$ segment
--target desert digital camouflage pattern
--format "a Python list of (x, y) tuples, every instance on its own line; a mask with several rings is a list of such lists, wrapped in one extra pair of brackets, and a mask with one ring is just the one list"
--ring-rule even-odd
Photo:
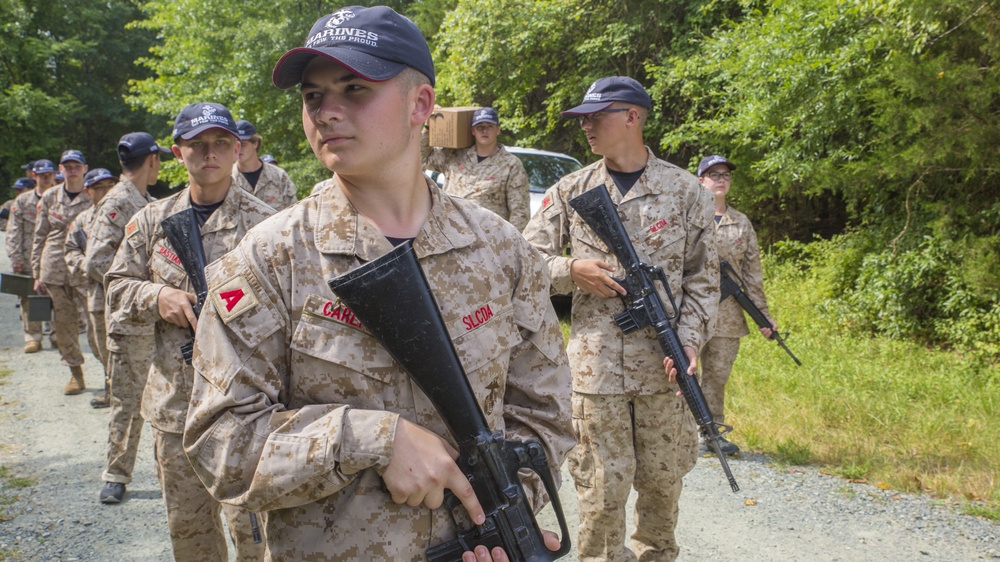
[[(175, 445), (183, 431), (194, 373), (191, 367), (185, 364), (179, 347), (190, 338), (189, 330), (159, 319), (157, 300), (160, 289), (165, 285), (192, 293), (192, 287), (176, 253), (164, 236), (160, 221), (190, 207), (189, 189), (185, 189), (171, 197), (151, 203), (142, 209), (125, 225), (125, 237), (107, 273), (107, 308), (116, 325), (125, 326), (125, 332), (142, 332), (141, 326), (154, 325), (154, 342), (151, 362), (141, 402), (142, 417), (153, 426), (158, 444), (169, 438)], [(185, 463), (179, 447), (173, 447), (172, 453), (156, 450), (159, 479), (164, 490), (184, 487), (181, 497), (164, 492), (168, 515), (168, 522), (176, 560), (200, 560), (216, 558), (218, 541), (205, 541), (206, 531), (222, 537), (220, 518), (221, 506), (212, 500), (204, 488), (191, 485), (198, 481), (189, 463)], [(208, 218), (201, 230), (202, 243), (207, 263), (217, 259), (236, 246), (249, 229), (273, 213), (273, 209), (243, 190), (231, 186), (221, 206)], [(236, 542), (237, 560), (257, 560), (263, 558), (263, 546), (247, 542)], [(243, 511), (229, 521), (231, 526), (249, 524), (249, 513)], [(112, 394), (115, 394), (116, 373), (112, 373)]]
[[(325, 189), (251, 231), (237, 249), (209, 268), (210, 298), (200, 320), (194, 359), (197, 374), (185, 435), (185, 449), (215, 498), (266, 513), (269, 557), (273, 560), (367, 560), (426, 561), (425, 550), (456, 536), (447, 510), (395, 504), (379, 477), (390, 461), (397, 420), (402, 416), (454, 442), (430, 401), (330, 290), (326, 282), (388, 252), (392, 246), (373, 224), (358, 214), (339, 188)], [(557, 319), (548, 299), (548, 280), (543, 262), (510, 224), (462, 199), (450, 197), (428, 181), (433, 209), (413, 244), (489, 426), (514, 439), (536, 438), (545, 447), (554, 475), (574, 441), (570, 417), (570, 375)], [(527, 490), (539, 505), (540, 491)]]
[(276, 210), (280, 210), (292, 205), (297, 202), (295, 186), (286, 172), (280, 167), (264, 162), (262, 171), (257, 183), (256, 187), (251, 186), (235, 164), (232, 176), (236, 184)]
[(499, 151), (479, 163), (475, 146), (463, 149), (452, 149), (428, 146), (429, 133), (424, 131), (421, 138), (421, 154), (425, 168), (444, 173), (446, 179), (443, 188), (449, 194), (467, 199), (495, 213), (511, 223), (520, 231), (527, 224), (530, 212), (528, 177), (520, 159), (508, 152), (502, 144), (498, 143)]
[(8, 214), (6, 218), (0, 218), (0, 230), (6, 231), (8, 222), (10, 217), (10, 213), (13, 207), (15, 199), (10, 199), (5, 202), (0, 207), (0, 211), (6, 210)]
[(104, 294), (103, 283), (94, 282), (87, 274), (84, 267), (87, 233), (91, 231), (96, 207), (92, 206), (78, 215), (70, 225), (66, 240), (65, 257), (68, 274), (72, 283), (78, 287), (86, 300), (88, 342), (92, 352), (102, 365), (106, 367), (108, 356), (106, 341), (107, 336), (104, 311)]
[[(670, 383), (663, 367), (663, 352), (651, 328), (624, 336), (612, 318), (624, 309), (620, 298), (599, 298), (575, 287), (569, 269), (574, 259), (599, 259), (616, 267), (615, 278), (624, 276), (616, 257), (569, 205), (570, 199), (600, 184), (606, 185), (641, 260), (663, 267), (681, 316), (674, 326), (683, 345), (699, 349), (705, 340), (719, 303), (719, 268), (712, 228), (713, 198), (690, 173), (658, 159), (648, 150), (645, 172), (623, 198), (602, 160), (566, 176), (546, 192), (541, 208), (529, 222), (523, 234), (545, 257), (555, 293), (573, 293), (571, 334), (568, 349), (573, 375), (573, 423), (580, 442), (570, 455), (568, 466), (576, 484), (580, 522), (577, 545), (580, 561), (674, 560), (679, 550), (674, 533), (683, 476), (694, 466), (696, 455), (696, 426), (676, 385)], [(625, 508), (632, 486), (637, 490), (636, 529), (626, 547)], [(571, 248), (571, 257), (562, 255), (567, 242)]]
[[(31, 189), (15, 198), (10, 217), (8, 221), (5, 242), (6, 249), (13, 271), (27, 275), (31, 275), (31, 246), (37, 214), (37, 207), (40, 197), (35, 190)], [(19, 299), (21, 304), (20, 311), (25, 344), (32, 341), (42, 342), (43, 333), (42, 322), (28, 322), (29, 299), (24, 296)]]

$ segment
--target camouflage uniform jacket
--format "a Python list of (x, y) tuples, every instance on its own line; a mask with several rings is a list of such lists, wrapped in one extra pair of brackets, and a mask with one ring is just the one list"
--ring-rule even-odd
[[(189, 189), (185, 189), (171, 197), (153, 202), (139, 211), (126, 225), (125, 238), (118, 250), (106, 276), (108, 324), (114, 322), (131, 328), (153, 325), (154, 343), (151, 367), (142, 400), (141, 413), (157, 430), (172, 433), (182, 433), (190, 396), (193, 370), (184, 363), (179, 347), (191, 338), (189, 330), (161, 320), (158, 310), (158, 294), (165, 285), (193, 293), (192, 285), (175, 251), (165, 238), (160, 223), (165, 218), (190, 207)], [(232, 185), (222, 204), (208, 219), (201, 229), (202, 244), (206, 261), (211, 262), (235, 247), (249, 229), (273, 213), (272, 209), (248, 193)]]
[(31, 275), (31, 255), (32, 241), (37, 215), (37, 207), (41, 197), (32, 189), (18, 196), (15, 200), (8, 223), (6, 238), (6, 250), (12, 266), (21, 266), (23, 275)]
[(263, 168), (256, 186), (253, 188), (235, 164), (232, 175), (236, 184), (267, 204), (276, 210), (280, 210), (292, 205), (297, 202), (295, 186), (284, 169), (268, 163), (263, 163)]
[[(623, 271), (615, 256), (569, 205), (570, 199), (598, 185), (607, 186), (640, 259), (663, 268), (681, 315), (675, 326), (681, 343), (699, 350), (706, 340), (719, 303), (719, 268), (713, 232), (713, 199), (692, 174), (656, 158), (649, 149), (645, 171), (626, 196), (622, 197), (602, 160), (564, 177), (546, 192), (541, 208), (530, 221), (524, 233), (527, 240), (545, 255), (555, 293), (572, 293), (572, 327), (568, 352), (574, 372), (574, 391), (591, 394), (656, 394), (676, 391), (676, 386), (669, 383), (662, 366), (663, 353), (651, 327), (625, 336), (612, 319), (624, 309), (620, 298), (598, 298), (575, 287), (570, 274), (570, 265), (574, 259), (599, 259), (617, 267), (614, 277), (623, 277)], [(568, 242), (571, 246), (571, 257), (564, 257), (562, 251)], [(661, 288), (661, 297), (670, 314), (670, 304)]]
[(71, 224), (66, 240), (65, 257), (69, 277), (72, 285), (80, 287), (84, 290), (87, 300), (87, 311), (104, 312), (104, 292), (103, 283), (96, 282), (88, 276), (84, 268), (85, 253), (87, 247), (88, 233), (92, 231), (96, 207), (91, 206), (76, 217)]
[(470, 200), (511, 222), (520, 232), (528, 222), (530, 210), (529, 197), (529, 181), (523, 165), (518, 157), (508, 152), (502, 144), (498, 144), (498, 152), (479, 162), (475, 146), (464, 149), (432, 148), (427, 144), (429, 137), (426, 131), (421, 138), (421, 153), (425, 167), (445, 174), (444, 190), (449, 194)]
[[(727, 260), (744, 282), (744, 289), (751, 299), (766, 316), (770, 317), (763, 288), (763, 277), (758, 244), (755, 232), (749, 219), (741, 212), (729, 207), (715, 227), (715, 231), (719, 260)], [(748, 335), (749, 331), (743, 311), (736, 299), (731, 297), (720, 302), (718, 314), (712, 336), (739, 338)]]
[(0, 230), (6, 231), (6, 229), (14, 203), (15, 199), (10, 199), (3, 204), (0, 208), (0, 214), (4, 209), (8, 213), (6, 218), (0, 218)]
[(65, 240), (70, 225), (75, 217), (93, 204), (88, 193), (82, 192), (70, 200), (63, 183), (46, 190), (38, 204), (38, 211), (32, 243), (31, 259), (33, 276), (46, 284), (59, 285), (77, 285), (69, 276), (65, 260)]
[[(455, 536), (448, 510), (394, 504), (380, 477), (390, 461), (397, 420), (401, 416), (454, 442), (434, 407), (383, 347), (372, 338), (329, 288), (326, 282), (388, 252), (392, 246), (374, 225), (358, 214), (339, 188), (326, 189), (253, 229), (236, 249), (210, 268), (210, 298), (199, 324), (194, 363), (198, 373), (185, 435), (185, 448), (200, 477), (217, 499), (266, 513), (268, 548), (272, 560), (358, 560), (426, 561), (425, 549)], [(570, 417), (570, 375), (558, 321), (550, 304), (544, 262), (511, 225), (470, 202), (448, 196), (428, 181), (434, 207), (413, 244), (489, 426), (515, 439), (536, 438), (545, 448), (555, 476), (574, 439)]]
[[(96, 208), (94, 222), (89, 232), (89, 239), (83, 267), (89, 277), (101, 285), (103, 295), (104, 278), (125, 235), (125, 226), (137, 212), (155, 199), (148, 195), (143, 195), (129, 179), (122, 176), (119, 182), (105, 195)], [(112, 321), (113, 315), (106, 312), (108, 334), (129, 335), (151, 334), (151, 326), (136, 327), (123, 325)]]

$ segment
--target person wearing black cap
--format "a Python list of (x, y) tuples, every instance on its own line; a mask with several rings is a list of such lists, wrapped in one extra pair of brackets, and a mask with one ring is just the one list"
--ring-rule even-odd
[(253, 124), (245, 120), (238, 120), (237, 125), (241, 141), (239, 159), (233, 170), (234, 181), (241, 187), (276, 210), (280, 210), (297, 202), (295, 186), (285, 171), (274, 164), (265, 162), (258, 156), (262, 143), (262, 137), (257, 131)]
[(101, 365), (106, 374), (107, 354), (106, 341), (106, 330), (104, 316), (104, 293), (102, 283), (96, 282), (87, 275), (84, 266), (85, 253), (88, 237), (94, 217), (94, 213), (99, 203), (116, 182), (117, 178), (104, 168), (97, 168), (87, 172), (84, 178), (84, 188), (94, 204), (76, 216), (69, 228), (65, 244), (65, 259), (69, 276), (85, 296), (85, 307), (87, 318), (87, 330), (88, 342), (92, 352)]
[[(567, 461), (577, 487), (580, 526), (577, 547), (581, 560), (674, 560), (680, 551), (674, 535), (683, 476), (694, 467), (697, 456), (696, 425), (671, 375), (672, 361), (666, 360), (653, 329), (624, 334), (613, 318), (622, 311), (623, 288), (612, 278), (624, 275), (615, 256), (568, 203), (572, 198), (594, 188), (607, 190), (641, 258), (665, 270), (679, 313), (674, 325), (694, 374), (698, 360), (697, 353), (706, 339), (719, 302), (719, 265), (712, 228), (712, 200), (691, 173), (656, 158), (644, 144), (643, 128), (652, 104), (649, 95), (639, 82), (629, 77), (615, 76), (599, 79), (590, 86), (580, 105), (562, 113), (578, 120), (592, 151), (603, 159), (564, 177), (546, 192), (541, 206), (524, 231), (525, 238), (545, 256), (554, 293), (573, 293), (571, 338), (568, 348), (573, 377), (573, 412), (579, 442)], [(626, 545), (626, 504), (633, 485), (637, 493), (635, 531)], [(563, 254), (568, 243), (571, 255)]]
[[(53, 185), (55, 168), (51, 161), (43, 160), (31, 162), (31, 175), (38, 179), (30, 179), (34, 188), (25, 191), (15, 198), (15, 202), (11, 209), (11, 215), (7, 226), (6, 249), (14, 273), (31, 275), (31, 252), (33, 235), (38, 211), (38, 204), (45, 191)], [(34, 353), (42, 350), (43, 322), (28, 322), (29, 298), (21, 297), (21, 309), (22, 323), (25, 334), (24, 353)], [(50, 339), (55, 348), (55, 335), (51, 334)], [(43, 172), (38, 175), (35, 171), (36, 165)]]
[(35, 188), (36, 182), (32, 179), (24, 177), (16, 180), (12, 187), (15, 193), (14, 197), (6, 201), (0, 208), (0, 230), (6, 231), (7, 224), (16, 198), (25, 192), (25, 190)]
[[(263, 559), (263, 545), (253, 543), (248, 512), (232, 505), (219, 503), (206, 491), (183, 451), (182, 437), (194, 373), (182, 356), (181, 348), (199, 328), (193, 307), (197, 300), (192, 283), (181, 264), (178, 251), (165, 236), (161, 221), (178, 213), (191, 213), (201, 233), (191, 239), (200, 241), (207, 265), (235, 247), (248, 230), (275, 212), (271, 208), (234, 184), (231, 174), (240, 150), (236, 124), (227, 108), (217, 103), (194, 103), (183, 108), (174, 121), (172, 153), (186, 169), (190, 185), (173, 196), (149, 203), (135, 214), (125, 226), (125, 236), (105, 276), (108, 324), (117, 328), (119, 333), (154, 334), (151, 364), (141, 402), (142, 417), (153, 427), (155, 458), (166, 507), (174, 557), (178, 560), (227, 560), (227, 547), (220, 514), (225, 513), (238, 560), (246, 561)], [(111, 392), (114, 400), (120, 372), (113, 372)], [(127, 335), (120, 345), (126, 348), (133, 344)]]
[[(711, 155), (702, 159), (697, 170), (699, 181), (715, 198), (715, 236), (720, 260), (728, 261), (741, 278), (749, 297), (776, 327), (770, 316), (763, 288), (763, 275), (757, 238), (751, 222), (746, 215), (729, 206), (726, 199), (731, 188), (732, 172), (737, 167), (721, 155)], [(740, 347), (740, 339), (750, 333), (743, 310), (733, 297), (721, 301), (713, 332), (701, 351), (702, 365), (701, 386), (713, 420), (720, 423), (724, 423), (724, 392)], [(736, 455), (739, 451), (738, 446), (723, 438), (719, 438), (720, 448), (725, 455)], [(700, 454), (715, 454), (710, 448), (715, 442), (702, 439), (699, 446)], [(765, 337), (770, 337), (772, 329), (758, 328)]]
[(500, 130), (498, 113), (492, 108), (483, 106), (473, 113), (471, 128), (475, 142), (472, 147), (461, 149), (434, 147), (429, 146), (429, 131), (425, 125), (421, 138), (421, 154), (425, 167), (445, 175), (444, 189), (447, 193), (470, 200), (499, 215), (520, 230), (527, 224), (530, 212), (529, 185), (527, 174), (520, 159), (507, 151), (503, 144), (497, 141)]
[[(536, 438), (545, 448), (554, 475), (573, 442), (569, 408), (569, 375), (556, 316), (550, 304), (543, 264), (512, 225), (473, 203), (448, 195), (422, 174), (419, 131), (434, 109), (434, 70), (429, 48), (414, 23), (386, 7), (351, 7), (320, 18), (307, 36), (306, 47), (288, 51), (276, 65), (272, 79), (280, 89), (300, 84), (303, 129), (316, 156), (334, 175), (329, 186), (261, 224), (209, 271), (209, 297), (196, 334), (195, 380), (185, 435), (185, 450), (216, 498), (266, 512), (268, 554), (273, 560), (426, 560), (426, 549), (456, 537), (456, 529), (442, 501), (445, 488), (454, 491), (475, 522), (484, 522), (483, 509), (454, 459), (456, 444), (440, 416), (378, 342), (365, 332), (329, 288), (328, 281), (410, 240), (453, 336), (471, 384), (492, 427), (514, 439)], [(480, 545), (464, 556), (506, 560), (506, 556)], [(532, 507), (540, 508), (544, 497), (529, 492)]]
[[(36, 293), (51, 296), (53, 316), (52, 322), (62, 362), (70, 368), (71, 378), (62, 391), (66, 395), (79, 395), (86, 389), (82, 367), (84, 360), (79, 343), (80, 326), (86, 324), (79, 314), (85, 300), (74, 280), (68, 273), (65, 258), (66, 236), (70, 225), (76, 216), (91, 206), (92, 202), (88, 194), (84, 193), (84, 176), (87, 170), (86, 158), (80, 150), (65, 150), (61, 157), (59, 167), (66, 177), (65, 183), (45, 192), (38, 203), (38, 214), (32, 241), (31, 261)], [(41, 175), (36, 161), (35, 171)]]
[[(98, 498), (101, 503), (114, 504), (122, 501), (126, 487), (130, 483), (139, 444), (143, 423), (140, 411), (140, 404), (147, 377), (153, 344), (152, 330), (147, 327), (136, 329), (114, 321), (114, 316), (105, 310), (107, 357), (106, 367), (105, 394), (90, 401), (94, 408), (110, 406), (109, 433), (106, 465), (102, 475), (102, 486)], [(122, 172), (119, 181), (101, 201), (94, 213), (83, 268), (101, 291), (100, 299), (104, 301), (104, 278), (125, 235), (126, 224), (141, 209), (154, 200), (147, 190), (158, 181), (163, 156), (170, 154), (170, 149), (159, 146), (153, 136), (146, 132), (133, 132), (123, 135), (116, 147)]]

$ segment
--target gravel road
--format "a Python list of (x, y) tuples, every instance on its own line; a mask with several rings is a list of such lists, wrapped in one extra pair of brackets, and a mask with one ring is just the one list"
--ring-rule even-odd
[[(89, 390), (78, 396), (62, 396), (62, 388), (68, 379), (68, 369), (60, 364), (58, 353), (46, 344), (43, 352), (25, 356), (15, 297), (0, 294), (0, 370), (13, 371), (0, 381), (0, 469), (0, 560), (61, 561), (164, 561), (172, 559), (162, 499), (155, 476), (148, 425), (144, 434), (133, 481), (122, 505), (106, 506), (97, 502), (107, 434), (107, 410), (92, 410), (88, 400), (98, 393), (102, 374), (88, 351), (84, 368)], [(750, 453), (729, 462), (742, 491), (732, 494), (716, 459), (704, 458), (686, 478), (677, 534), (682, 550), (679, 561), (866, 561), (870, 560), (927, 561), (1000, 560), (1000, 524), (960, 514), (953, 503), (878, 488), (821, 474), (817, 467), (777, 467), (762, 455)], [(571, 532), (577, 525), (575, 494), (567, 474), (561, 495)], [(10, 477), (28, 478), (36, 483), (28, 487), (11, 487)], [(0, 271), (10, 271), (6, 256), (1, 256)]]

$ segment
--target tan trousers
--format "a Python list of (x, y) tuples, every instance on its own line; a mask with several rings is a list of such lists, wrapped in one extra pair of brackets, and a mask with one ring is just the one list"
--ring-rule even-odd
[(725, 387), (728, 381), (740, 347), (740, 338), (712, 337), (705, 345), (701, 353), (701, 378), (700, 382), (706, 402), (715, 422), (724, 423), (724, 405)]
[(21, 305), (20, 310), (25, 344), (32, 341), (41, 342), (43, 338), (43, 331), (42, 322), (28, 322), (28, 316), (30, 303), (30, 299), (26, 296), (21, 296), (20, 301)]
[(107, 372), (108, 352), (106, 343), (107, 337), (104, 310), (98, 311), (87, 311), (87, 317), (88, 321), (87, 328), (87, 332), (88, 342), (92, 352), (104, 368), (106, 374)]
[(216, 501), (209, 493), (195, 473), (182, 447), (182, 434), (169, 433), (154, 429), (154, 446), (159, 478), (167, 510), (168, 523), (175, 559), (179, 562), (217, 560), (221, 562), (228, 562), (227, 545), (220, 514), (225, 513), (235, 550), (237, 561), (255, 561), (264, 559), (264, 542), (255, 545), (251, 538), (250, 514), (246, 510)]
[(57, 338), (57, 346), (60, 352), (62, 364), (71, 367), (83, 365), (84, 360), (79, 342), (79, 330), (81, 323), (78, 304), (83, 298), (82, 294), (74, 287), (67, 285), (46, 285), (46, 289), (52, 301), (53, 315), (53, 329)]
[(123, 336), (111, 334), (108, 338), (108, 375), (111, 381), (110, 412), (107, 463), (101, 480), (107, 482), (131, 483), (143, 422), (140, 412), (141, 401), (148, 375), (153, 345), (153, 336)]
[[(680, 551), (674, 536), (683, 476), (695, 466), (697, 445), (696, 426), (683, 398), (670, 394), (636, 396), (620, 395), (588, 395), (573, 392), (573, 422), (579, 442), (568, 457), (568, 468), (576, 483), (580, 522), (577, 546), (581, 562), (674, 561)], [(633, 485), (637, 493), (635, 512), (636, 527), (627, 547), (625, 541), (627, 499)]]

